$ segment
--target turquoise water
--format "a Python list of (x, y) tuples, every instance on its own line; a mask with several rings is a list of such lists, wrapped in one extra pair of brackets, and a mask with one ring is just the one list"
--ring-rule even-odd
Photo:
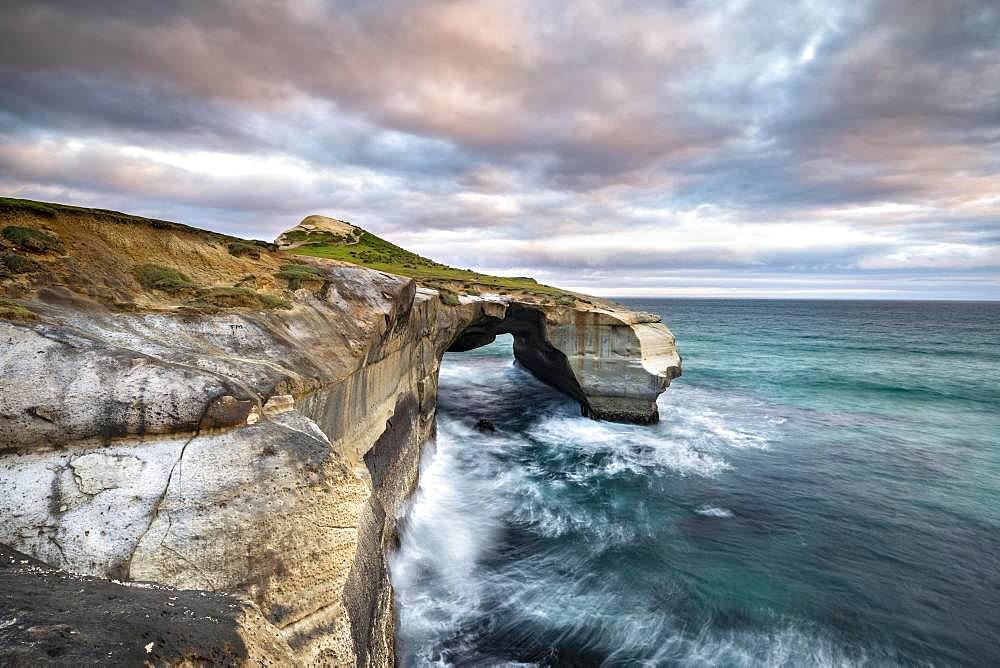
[[(661, 423), (652, 427), (600, 423), (579, 417), (577, 406), (512, 363), (510, 339), (472, 352), (447, 355), (442, 369), (437, 446), (424, 462), (420, 486), (407, 515), (402, 545), (391, 566), (400, 614), (399, 652), (403, 665), (727, 665), (1000, 665), (1000, 303), (932, 303), (697, 300), (622, 300), (634, 308), (660, 313), (677, 336), (685, 372), (660, 399)], [(497, 434), (480, 434), (473, 426), (483, 416), (497, 423)]]

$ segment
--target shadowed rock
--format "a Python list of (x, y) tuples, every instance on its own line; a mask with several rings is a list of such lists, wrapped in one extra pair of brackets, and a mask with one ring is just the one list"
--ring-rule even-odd
[(253, 604), (235, 595), (199, 591), (183, 591), (142, 583), (124, 584), (55, 570), (23, 554), (0, 544), (0, 666), (159, 665), (293, 665), (295, 661), (276, 628), (266, 622)]

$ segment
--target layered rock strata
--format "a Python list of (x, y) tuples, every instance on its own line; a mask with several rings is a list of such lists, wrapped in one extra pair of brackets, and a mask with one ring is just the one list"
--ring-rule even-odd
[(681, 361), (676, 349), (674, 337), (656, 315), (633, 312), (608, 303), (592, 303), (585, 308), (552, 307), (512, 302), (498, 309), (488, 310), (469, 325), (449, 349), (455, 351), (468, 350), (492, 342), (498, 334), (507, 333), (514, 335), (514, 357), (538, 377), (577, 399), (584, 415), (600, 419), (638, 423), (652, 423), (658, 420), (656, 399), (681, 372)]
[[(450, 306), (409, 279), (328, 261), (312, 261), (316, 278), (290, 295), (288, 310), (231, 309), (212, 312), (173, 308), (136, 295), (126, 270), (109, 269), (82, 289), (72, 253), (89, 251), (104, 257), (139, 254), (129, 236), (97, 226), (74, 241), (60, 262), (74, 271), (7, 290), (33, 318), (0, 320), (0, 542), (52, 567), (84, 576), (156, 583), (171, 589), (231, 594), (226, 633), (243, 638), (244, 660), (256, 653), (282, 663), (382, 666), (393, 664), (394, 614), (386, 557), (398, 542), (398, 520), (417, 481), (421, 449), (434, 435), (438, 367), (444, 352), (481, 346), (503, 331), (514, 334), (516, 359), (540, 377), (577, 398), (589, 416), (645, 422), (656, 418), (655, 398), (681, 369), (671, 334), (653, 318), (604, 304), (584, 308), (542, 305), (487, 295)], [(192, 231), (148, 229), (144, 249), (179, 256), (178, 245), (206, 246), (200, 257), (211, 257), (216, 241), (190, 238)], [(33, 649), (0, 638), (0, 663)], [(167, 605), (172, 594), (150, 595), (134, 606)], [(99, 592), (111, 584), (83, 577), (79, 590)], [(186, 269), (195, 276), (212, 274), (194, 259)], [(259, 264), (271, 271), (281, 262), (265, 256)], [(113, 305), (94, 290), (115, 291)]]

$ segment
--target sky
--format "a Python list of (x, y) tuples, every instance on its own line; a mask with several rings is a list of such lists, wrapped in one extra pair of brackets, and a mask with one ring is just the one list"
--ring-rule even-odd
[(492, 273), (534, 276), (545, 283), (605, 296), (1000, 299), (1000, 4), (995, 0), (612, 1), (432, 0), (181, 0), (173, 1), (36, 0), (6, 4), (0, 31), (0, 194), (120, 210), (254, 238), (271, 239), (312, 212), (344, 219), (435, 260)]

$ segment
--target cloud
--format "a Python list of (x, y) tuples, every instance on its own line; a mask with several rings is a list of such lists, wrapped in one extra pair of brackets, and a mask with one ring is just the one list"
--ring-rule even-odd
[(312, 211), (345, 217), (442, 261), (517, 273), (536, 272), (562, 284), (594, 276), (587, 289), (651, 291), (650, 282), (684, 280), (697, 295), (709, 289), (690, 272), (711, 272), (725, 291), (726, 278), (771, 276), (772, 288), (750, 279), (740, 290), (831, 293), (862, 276), (883, 294), (1000, 295), (1000, 107), (1000, 9), (990, 0), (751, 3), (742, 2), (606, 0), (555, 5), (518, 0), (293, 1), (235, 0), (106, 3), (79, 0), (14, 4), (0, 27), (0, 185), (9, 193), (114, 207), (269, 238)]

